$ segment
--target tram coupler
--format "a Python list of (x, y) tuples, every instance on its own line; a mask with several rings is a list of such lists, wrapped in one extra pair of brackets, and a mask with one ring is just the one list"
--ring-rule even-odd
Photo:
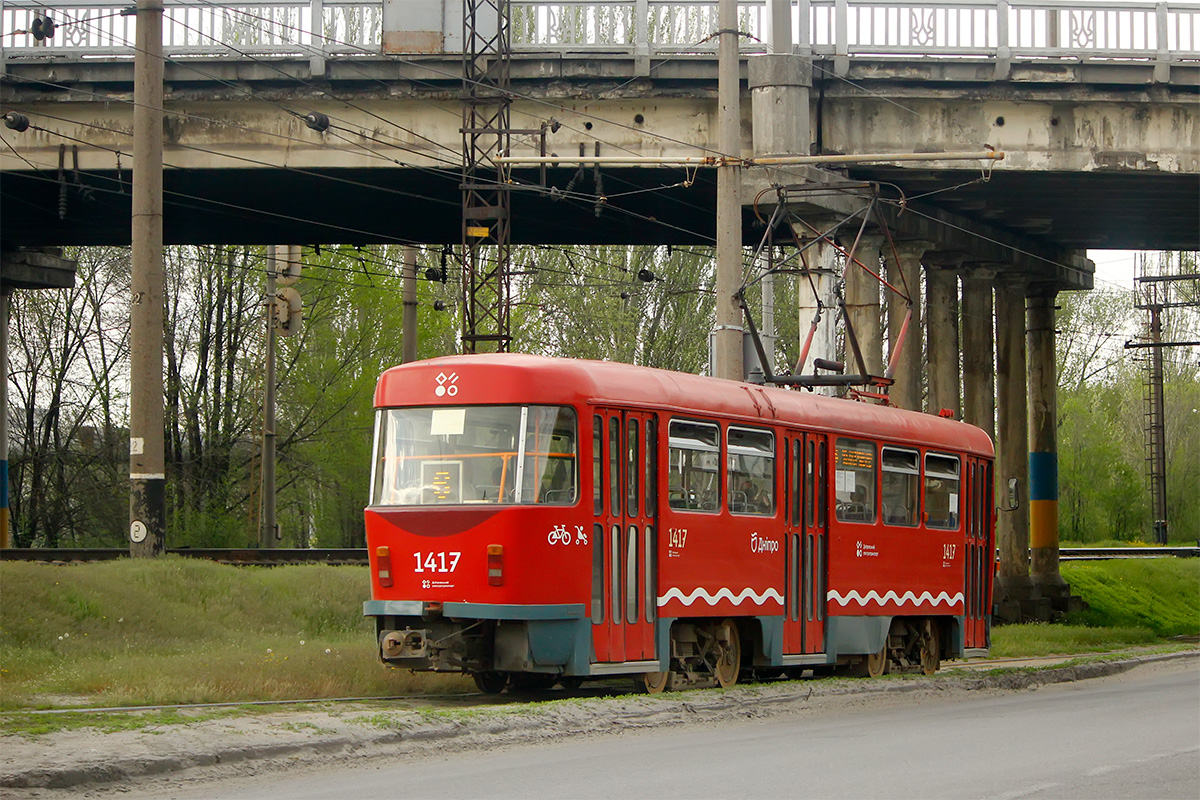
[(387, 631), (380, 636), (380, 647), (383, 661), (398, 659), (429, 658), (429, 631), (408, 629), (401, 631)]

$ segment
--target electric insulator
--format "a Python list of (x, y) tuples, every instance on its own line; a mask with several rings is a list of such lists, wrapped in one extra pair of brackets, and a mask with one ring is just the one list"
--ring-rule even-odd
[(629, 300), (631, 296), (629, 292), (625, 291), (622, 291), (619, 296), (621, 300)]
[(324, 132), (328, 130), (330, 126), (330, 121), (328, 116), (320, 112), (313, 111), (305, 115), (304, 119), (306, 126), (315, 131), (320, 132)]
[(30, 32), (34, 36), (35, 40), (40, 41), (52, 38), (56, 29), (56, 24), (49, 16), (35, 18), (32, 23)]
[(640, 268), (637, 274), (638, 279), (644, 282), (653, 282), (656, 278), (655, 274), (650, 270), (646, 268)]
[(26, 131), (30, 126), (30, 121), (26, 115), (16, 112), (7, 112), (3, 117), (5, 126), (10, 129), (20, 132)]
[(425, 275), (426, 279), (431, 282), (445, 282), (446, 278), (445, 271), (435, 267), (431, 267), (426, 270)]
[(446, 311), (446, 306), (443, 300), (435, 300), (433, 304), (434, 310), (439, 311)]

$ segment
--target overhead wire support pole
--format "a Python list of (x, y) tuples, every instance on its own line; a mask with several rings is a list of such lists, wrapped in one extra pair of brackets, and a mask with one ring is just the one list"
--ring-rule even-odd
[[(509, 154), (511, 93), (510, 89), (511, 41), (509, 0), (464, 0), (463, 87), (462, 255), (463, 259), (463, 351), (474, 354), (481, 343), (491, 343), (497, 352), (508, 352), (511, 339), (509, 321), (510, 298), (511, 202), (510, 167), (501, 159)], [(489, 261), (484, 255), (486, 246), (495, 247), (495, 258)]]
[(737, 27), (738, 0), (719, 0), (718, 9), (718, 148), (727, 159), (718, 166), (716, 208), (716, 271), (715, 282), (716, 304), (714, 326), (712, 334), (712, 372), (715, 377), (741, 381), (744, 376), (741, 318), (741, 309), (735, 296), (740, 287), (742, 270), (741, 167), (734, 159), (740, 160), (741, 147), (740, 130), (740, 74), (739, 35)]
[(163, 259), (163, 99), (162, 0), (136, 0), (136, 46), (134, 58), (133, 157), (131, 235), (130, 396), (130, 556), (147, 557), (163, 554), (165, 547), (165, 474), (163, 385), (164, 264)]
[(277, 321), (276, 306), (279, 251), (277, 246), (272, 245), (267, 247), (266, 270), (266, 285), (263, 304), (266, 329), (266, 355), (264, 369), (263, 432), (261, 463), (261, 482), (259, 546), (262, 550), (277, 547), (278, 531), (276, 508), (276, 371)]

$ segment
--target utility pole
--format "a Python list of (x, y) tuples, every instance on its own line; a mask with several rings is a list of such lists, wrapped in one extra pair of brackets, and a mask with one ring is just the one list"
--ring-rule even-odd
[[(510, 325), (511, 195), (510, 166), (496, 160), (509, 154), (511, 104), (510, 77), (511, 57), (510, 0), (464, 0), (464, 24), (462, 110), (463, 114), (462, 233), (464, 310), (463, 351), (467, 353), (485, 352), (490, 348), (497, 352), (508, 352), (511, 342)], [(489, 245), (494, 252), (494, 259), (486, 258)]]
[(403, 303), (402, 326), (402, 363), (408, 363), (417, 360), (417, 310), (418, 306), (416, 274), (418, 248), (411, 246), (406, 246), (401, 249), (402, 293)]
[(1157, 544), (1166, 545), (1168, 540), (1166, 497), (1166, 468), (1164, 385), (1161, 308), (1158, 304), (1150, 304), (1150, 339), (1151, 343), (1150, 364), (1150, 418), (1149, 423), (1150, 455), (1150, 472), (1154, 539)]
[(724, 159), (717, 171), (715, 324), (711, 337), (711, 363), (714, 377), (741, 381), (744, 377), (742, 312), (734, 296), (741, 284), (742, 272), (741, 180), (740, 89), (737, 17), (737, 0), (720, 0), (718, 7), (719, 41), (718, 60), (718, 110), (719, 148)]
[(271, 549), (276, 548), (279, 534), (276, 518), (275, 476), (276, 460), (276, 382), (275, 357), (277, 338), (277, 322), (276, 303), (279, 247), (272, 245), (267, 247), (266, 284), (264, 299), (264, 313), (266, 328), (266, 352), (264, 372), (263, 435), (261, 459), (261, 481), (259, 543), (260, 549)]
[(263, 549), (277, 548), (280, 537), (276, 511), (276, 457), (277, 453), (276, 418), (276, 361), (277, 339), (279, 335), (290, 336), (298, 332), (302, 315), (300, 295), (292, 286), (299, 278), (301, 269), (301, 255), (299, 246), (271, 246), (267, 250), (266, 284), (264, 298), (264, 313), (266, 328), (266, 354), (264, 370), (263, 438), (261, 458), (261, 484), (259, 546)]
[(161, 555), (165, 548), (165, 479), (163, 387), (162, 379), (164, 294), (163, 267), (163, 203), (162, 182), (163, 114), (162, 0), (137, 0), (134, 76), (132, 210), (130, 422), (130, 553), (134, 558)]
[(1170, 287), (1179, 281), (1200, 282), (1200, 273), (1150, 276), (1145, 274), (1146, 260), (1142, 257), (1142, 276), (1135, 278), (1145, 292), (1146, 302), (1137, 304), (1136, 308), (1149, 311), (1150, 317), (1148, 327), (1149, 341), (1144, 343), (1126, 342), (1125, 348), (1150, 348), (1148, 360), (1149, 371), (1146, 401), (1147, 423), (1146, 430), (1147, 462), (1151, 494), (1153, 522), (1153, 536), (1156, 544), (1167, 545), (1169, 537), (1167, 499), (1166, 432), (1164, 394), (1164, 366), (1163, 349), (1169, 347), (1194, 346), (1200, 343), (1195, 341), (1167, 342), (1162, 341), (1162, 313), (1165, 308), (1200, 308), (1200, 301), (1190, 300), (1171, 302)]
[(7, 388), (9, 369), (8, 351), (9, 315), (9, 306), (11, 291), (8, 287), (0, 286), (0, 548), (7, 548), (11, 546), (9, 515), (8, 424)]

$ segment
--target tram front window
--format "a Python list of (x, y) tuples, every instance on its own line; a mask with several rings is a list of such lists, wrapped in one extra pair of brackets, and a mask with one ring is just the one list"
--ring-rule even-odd
[(375, 460), (371, 504), (383, 506), (418, 506), (460, 504), (574, 504), (578, 498), (577, 423), (573, 409), (556, 406), (469, 406), (384, 409), (377, 412)]

